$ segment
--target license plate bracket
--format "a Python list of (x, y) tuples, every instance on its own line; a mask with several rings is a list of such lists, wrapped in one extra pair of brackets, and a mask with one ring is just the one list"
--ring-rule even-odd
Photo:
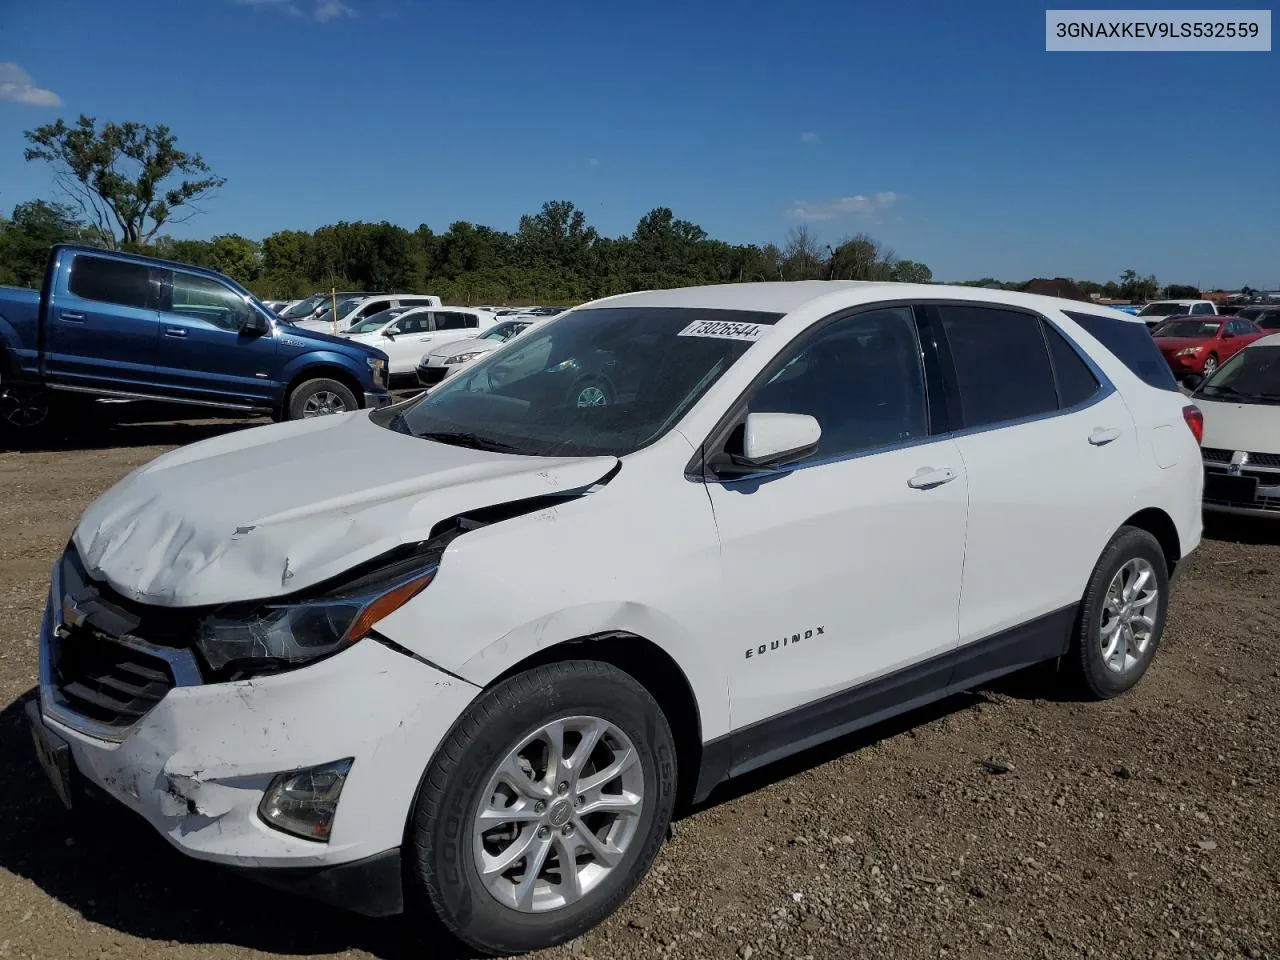
[(1257, 492), (1258, 480), (1254, 477), (1219, 474), (1211, 474), (1205, 477), (1205, 495), (1207, 499), (1232, 503), (1249, 504), (1255, 501)]
[(72, 807), (72, 762), (69, 744), (47, 727), (41, 716), (37, 702), (33, 700), (27, 702), (25, 709), (28, 718), (31, 735), (37, 759), (49, 780), (58, 798), (69, 811)]

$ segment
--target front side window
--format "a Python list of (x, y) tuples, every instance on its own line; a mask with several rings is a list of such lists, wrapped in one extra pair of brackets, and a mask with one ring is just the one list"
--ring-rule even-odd
[(400, 334), (422, 334), (430, 332), (431, 328), (430, 315), (426, 312), (416, 312), (402, 317), (396, 325), (394, 332)]
[(172, 301), (169, 313), (204, 321), (226, 331), (238, 332), (251, 317), (251, 309), (241, 297), (215, 280), (174, 270), (172, 285)]
[(1213, 306), (1208, 303), (1198, 303), (1193, 305), (1193, 309), (1190, 312), (1194, 315), (1214, 315), (1215, 311)]
[(430, 440), (533, 456), (623, 456), (662, 437), (755, 342), (768, 337), (780, 315), (767, 312), (657, 307), (601, 307), (582, 310), (520, 336), (518, 341), (493, 352), (410, 405), (388, 427)]
[(1184, 313), (1185, 309), (1182, 305), (1175, 303), (1152, 303), (1142, 308), (1138, 315), (1142, 317), (1159, 317), (1179, 315)]
[(376, 332), (391, 321), (405, 312), (403, 308), (394, 308), (384, 310), (362, 319), (351, 325), (348, 332), (357, 334), (372, 333)]
[(1253, 345), (1241, 351), (1227, 361), (1197, 389), (1197, 394), (1208, 398), (1252, 402), (1280, 403), (1280, 346)]
[(138, 308), (147, 308), (150, 302), (150, 269), (143, 265), (91, 256), (77, 255), (72, 264), (69, 285), (70, 292), (79, 297), (91, 300)]
[(924, 376), (911, 308), (899, 307), (856, 314), (832, 322), (779, 361), (774, 373), (749, 396), (748, 413), (791, 413), (813, 415), (822, 430), (819, 445), (811, 460), (821, 460), (923, 439), (929, 434)]
[(1054, 412), (1059, 408), (1052, 369), (1039, 317), (1012, 310), (976, 305), (972, 306), (940, 306), (938, 310), (954, 363), (964, 428), (975, 428)]
[(529, 322), (511, 321), (506, 321), (494, 325), (477, 339), (506, 342), (529, 326)]

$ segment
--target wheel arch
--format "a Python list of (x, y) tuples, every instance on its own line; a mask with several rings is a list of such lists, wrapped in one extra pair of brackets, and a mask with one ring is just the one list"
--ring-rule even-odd
[(1158, 507), (1150, 507), (1139, 511), (1128, 518), (1122, 525), (1139, 528), (1151, 534), (1159, 543), (1164, 554), (1169, 574), (1171, 577), (1182, 557), (1181, 542), (1176, 525), (1168, 513)]
[(280, 401), (280, 408), (282, 415), (287, 415), (290, 399), (295, 390), (302, 384), (310, 380), (319, 379), (332, 379), (342, 384), (352, 391), (358, 405), (364, 407), (364, 387), (350, 371), (340, 365), (328, 363), (318, 363), (306, 366), (294, 374), (287, 384)]
[(671, 655), (656, 643), (640, 635), (626, 631), (606, 631), (564, 641), (544, 648), (513, 664), (487, 684), (486, 688), (499, 684), (513, 676), (542, 665), (569, 660), (591, 660), (608, 663), (632, 677), (654, 697), (667, 719), (677, 751), (677, 809), (684, 809), (693, 801), (702, 762), (703, 746), (701, 713), (693, 687), (684, 671)]

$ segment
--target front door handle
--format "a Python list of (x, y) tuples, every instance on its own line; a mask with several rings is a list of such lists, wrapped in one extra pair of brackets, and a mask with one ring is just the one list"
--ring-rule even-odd
[(1120, 437), (1122, 431), (1117, 428), (1112, 428), (1096, 427), (1089, 436), (1089, 443), (1096, 446), (1102, 446), (1112, 442)]
[(907, 482), (908, 486), (914, 489), (928, 490), (937, 487), (952, 481), (957, 477), (956, 471), (950, 468), (933, 469), (925, 466), (919, 470)]
[(187, 330), (183, 328), (173, 327), (166, 327), (163, 336), (177, 338), (185, 338), (187, 335)]
[(61, 320), (74, 323), (83, 323), (85, 320), (85, 315), (82, 313), (66, 311), (62, 311), (59, 315)]

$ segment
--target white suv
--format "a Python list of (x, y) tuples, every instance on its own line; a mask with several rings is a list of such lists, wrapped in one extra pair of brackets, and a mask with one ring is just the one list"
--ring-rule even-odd
[(1180, 394), (1141, 322), (1109, 310), (1027, 294), (928, 285), (804, 282), (675, 289), (611, 297), (562, 313), (407, 404), (231, 433), (165, 454), (123, 480), (88, 509), (55, 570), (40, 642), (40, 698), (28, 708), (43, 764), (63, 797), (88, 780), (145, 818), (181, 850), (381, 916), (418, 904), (475, 949), (519, 953), (574, 938), (613, 910), (646, 873), (677, 804), (702, 798), (724, 780), (859, 727), (1043, 660), (1059, 660), (1087, 696), (1116, 697), (1148, 670), (1166, 624), (1170, 576), (1201, 538), (1200, 415)]
[(1217, 306), (1213, 301), (1205, 300), (1184, 299), (1178, 300), (1153, 301), (1144, 305), (1137, 315), (1149, 327), (1153, 327), (1173, 316), (1218, 316)]

